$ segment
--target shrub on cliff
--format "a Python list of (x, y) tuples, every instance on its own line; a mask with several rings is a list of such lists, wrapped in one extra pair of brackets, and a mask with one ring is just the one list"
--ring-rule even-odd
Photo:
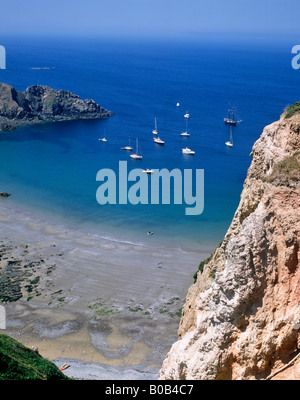
[(297, 112), (299, 112), (300, 110), (300, 101), (296, 102), (296, 103), (292, 105), (287, 108), (285, 117), (286, 119), (289, 118)]

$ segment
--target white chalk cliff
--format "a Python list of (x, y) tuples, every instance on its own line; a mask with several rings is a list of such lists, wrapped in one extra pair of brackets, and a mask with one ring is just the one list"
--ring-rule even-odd
[(160, 373), (160, 379), (234, 380), (256, 379), (300, 379), (300, 270), (299, 266), (300, 252), (300, 185), (299, 181), (300, 149), (300, 114), (296, 113), (288, 119), (284, 113), (279, 120), (266, 127), (258, 141), (254, 145), (251, 155), (253, 159), (246, 178), (239, 205), (232, 222), (222, 243), (216, 250), (212, 258), (198, 274), (196, 283), (192, 285), (188, 292), (178, 332), (180, 338), (172, 347), (163, 363)]

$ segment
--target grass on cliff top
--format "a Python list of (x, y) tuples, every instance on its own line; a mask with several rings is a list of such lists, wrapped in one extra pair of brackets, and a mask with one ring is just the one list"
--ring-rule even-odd
[(274, 166), (273, 171), (269, 178), (265, 181), (272, 182), (275, 180), (277, 176), (282, 174), (292, 180), (297, 180), (299, 179), (300, 169), (300, 151), (295, 152), (292, 156), (287, 158)]
[(40, 356), (39, 354), (24, 346), (14, 339), (4, 334), (0, 334), (0, 380), (66, 380), (70, 379), (62, 373), (56, 365)]
[(288, 107), (286, 110), (287, 114), (286, 112), (285, 118), (287, 119), (294, 115), (296, 113), (300, 111), (300, 101), (299, 101), (294, 104)]

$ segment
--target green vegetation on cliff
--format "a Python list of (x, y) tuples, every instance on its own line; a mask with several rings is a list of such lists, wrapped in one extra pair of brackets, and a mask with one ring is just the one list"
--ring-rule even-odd
[(0, 334), (0, 380), (64, 380), (69, 379), (53, 363), (43, 358), (36, 352), (24, 346), (14, 339), (6, 335)]
[(300, 101), (299, 101), (294, 104), (290, 106), (286, 109), (286, 113), (285, 117), (286, 119), (289, 118), (297, 112), (299, 112), (300, 110)]
[(193, 276), (194, 282), (195, 283), (196, 283), (198, 275), (199, 272), (203, 273), (204, 266), (210, 262), (212, 258), (214, 253), (212, 253), (209, 257), (202, 261), (200, 263), (198, 267), (198, 269)]
[[(263, 181), (271, 183), (276, 183), (276, 178), (281, 184), (284, 176), (288, 182), (294, 181), (297, 182), (300, 176), (300, 151), (296, 151), (293, 155), (288, 157), (280, 162), (274, 165), (272, 173), (268, 178), (263, 178)], [(281, 178), (281, 180), (278, 179)]]

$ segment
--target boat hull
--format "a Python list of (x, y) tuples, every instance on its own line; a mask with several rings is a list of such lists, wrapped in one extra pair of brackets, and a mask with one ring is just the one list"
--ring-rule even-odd
[(163, 141), (159, 139), (154, 139), (154, 141), (156, 144), (163, 145), (165, 144), (164, 141)]
[(232, 126), (236, 126), (237, 125), (237, 121), (232, 120), (225, 118), (224, 120), (225, 124), (232, 125)]
[(141, 160), (142, 158), (143, 157), (135, 154), (131, 154), (133, 155), (130, 155), (131, 158), (137, 160)]
[(186, 155), (195, 155), (195, 151), (192, 151), (191, 149), (185, 148), (187, 149), (182, 149), (182, 153)]

